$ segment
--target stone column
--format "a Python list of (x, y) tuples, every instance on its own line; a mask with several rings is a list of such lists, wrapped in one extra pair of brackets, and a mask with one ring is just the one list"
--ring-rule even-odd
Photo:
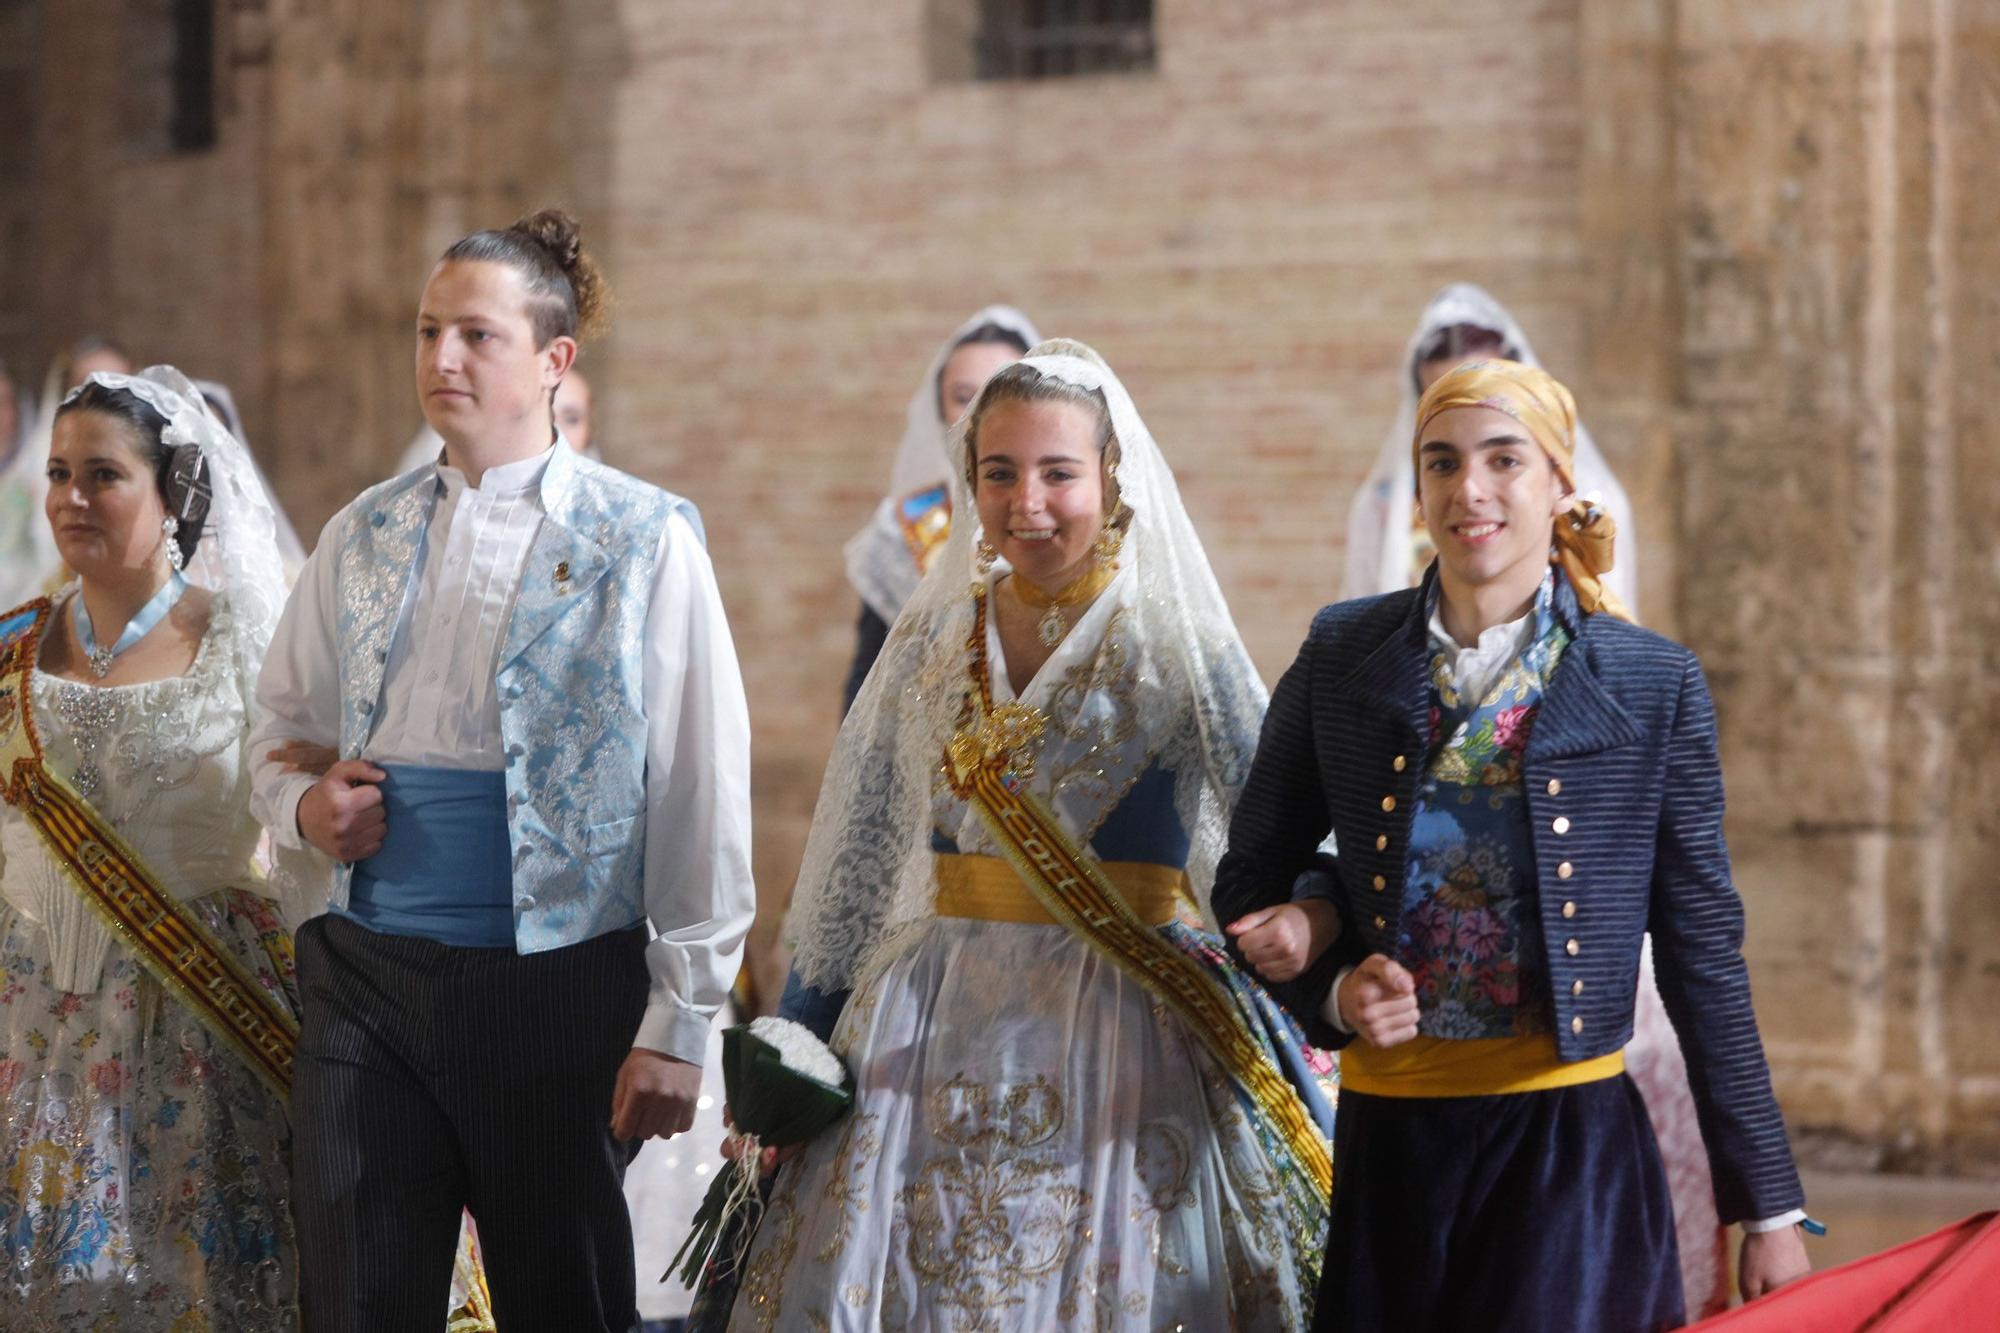
[(1994, 519), (1992, 410), (1966, 388), (1993, 383), (1994, 304), (1965, 288), (1993, 254), (1992, 225), (1974, 231), (1960, 192), (1981, 187), (1973, 164), (1992, 161), (1994, 7), (1884, 0), (1739, 6), (1714, 0), (1685, 0), (1677, 6), (1676, 128), (1684, 371), (1680, 416), (1682, 631), (1706, 662), (1721, 713), (1738, 873), (1751, 913), (1749, 952), (1768, 1044), (1794, 1125), (1834, 1130), (1920, 1163), (2000, 1154), (2000, 1046), (1992, 1016), (2000, 999), (2000, 908), (1990, 867), (1996, 764), (1975, 727), (1992, 713), (1992, 563), (1979, 548)]

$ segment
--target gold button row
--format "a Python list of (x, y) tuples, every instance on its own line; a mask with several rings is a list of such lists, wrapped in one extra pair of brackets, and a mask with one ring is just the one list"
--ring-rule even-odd
[[(1566, 835), (1572, 825), (1568, 816), (1557, 816), (1550, 825), (1557, 836)], [(1558, 878), (1567, 881), (1574, 875), (1574, 864), (1564, 860), (1557, 867)], [(1575, 918), (1578, 906), (1574, 900), (1564, 901), (1560, 911), (1565, 919)], [(1560, 779), (1550, 778), (1545, 787), (1549, 796), (1557, 796), (1563, 791)], [(1580, 955), (1580, 942), (1572, 937), (1565, 944), (1565, 952), (1572, 957)], [(1579, 1015), (1572, 1017), (1570, 1024), (1571, 1034), (1581, 1034), (1584, 1029), (1584, 1019)], [(1571, 991), (1572, 997), (1579, 997), (1584, 993), (1585, 983), (1580, 977), (1572, 980)]]

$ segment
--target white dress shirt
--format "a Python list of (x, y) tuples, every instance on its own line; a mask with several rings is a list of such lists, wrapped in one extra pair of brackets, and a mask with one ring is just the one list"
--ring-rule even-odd
[[(652, 991), (633, 1045), (701, 1063), (710, 1022), (733, 981), (755, 904), (750, 862), (749, 723), (738, 665), (707, 552), (687, 518), (675, 513), (661, 532), (648, 614), (642, 689), (647, 722), (645, 906), (655, 937), (647, 949)], [(550, 453), (487, 470), (476, 488), (455, 467), (437, 466), (441, 494), (426, 532), (421, 576), (407, 588), (385, 668), (380, 720), (360, 756), (370, 762), (495, 772), (505, 768), (495, 673), (528, 553), (544, 519), (540, 483)], [(265, 660), (258, 687), (259, 723), (252, 738), (253, 810), (282, 846), (303, 846), (296, 810), (315, 777), (285, 771), (268, 753), (291, 739), (337, 747), (341, 712), (338, 670), (336, 561), (354, 512), (351, 506), (330, 521), (296, 586)]]
[(1461, 645), (1444, 625), (1441, 596), (1429, 620), (1428, 630), (1433, 646), (1446, 655), (1446, 676), (1461, 698), (1474, 702), (1483, 701), (1510, 665), (1528, 650), (1534, 640), (1537, 624), (1533, 605), (1518, 618), (1484, 629), (1471, 646)]

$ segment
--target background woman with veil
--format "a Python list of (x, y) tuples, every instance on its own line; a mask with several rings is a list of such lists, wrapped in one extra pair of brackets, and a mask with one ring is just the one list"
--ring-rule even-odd
[[(287, 917), (296, 919), (317, 896), (312, 858), (284, 856), (270, 873), (255, 863), (260, 831), (249, 810), (246, 752), (257, 672), (286, 595), (269, 501), (243, 448), (205, 408), (193, 383), (168, 366), (137, 374), (95, 373), (53, 413), (47, 512), (62, 559), (79, 577), (57, 594), (0, 617), (0, 786), (0, 968), (0, 1181), (0, 1326), (69, 1328), (114, 1315), (122, 1328), (289, 1328), (296, 1322), (296, 1260), (288, 1198), (289, 1132), (269, 1053), (296, 1010)], [(235, 1027), (200, 1006), (185, 970), (233, 979)]]
[[(1375, 462), (1349, 510), (1342, 597), (1359, 597), (1415, 586), (1432, 558), (1424, 528), (1415, 511), (1416, 480), (1408, 449), (1418, 402), (1427, 385), (1466, 360), (1493, 355), (1541, 368), (1541, 363), (1520, 325), (1495, 298), (1473, 283), (1454, 283), (1438, 291), (1427, 305), (1399, 363), (1400, 408)], [(1637, 613), (1636, 539), (1630, 502), (1588, 430), (1578, 424), (1575, 465), (1580, 495), (1607, 510), (1619, 528), (1618, 562), (1605, 581), (1626, 607)]]
[(1186, 1328), (1302, 1329), (1324, 1220), (1329, 1105), (1288, 1022), (1188, 917), (1204, 903), (1266, 701), (1163, 459), (1118, 380), (1090, 349), (1058, 339), (994, 375), (950, 438), (955, 523), (845, 722), (823, 785), (794, 904), (795, 976), (786, 1008), (826, 1031), (858, 1083), (853, 1114), (783, 1167), (744, 1270), (733, 1329), (1096, 1328), (1112, 1320)]
[[(1428, 304), (1399, 364), (1401, 406), (1376, 462), (1349, 510), (1343, 596), (1353, 598), (1416, 586), (1435, 553), (1415, 508), (1416, 481), (1410, 453), (1417, 403), (1427, 386), (1464, 361), (1497, 356), (1540, 368), (1541, 364), (1522, 327), (1497, 300), (1477, 285), (1456, 282), (1440, 290)], [(1725, 1307), (1728, 1301), (1727, 1232), (1718, 1222), (1708, 1160), (1700, 1133), (1683, 1057), (1654, 980), (1649, 944), (1640, 972), (1633, 1041), (1627, 1049), (1627, 1070), (1641, 1091), (1660, 1146), (1673, 1199), (1686, 1308), (1694, 1318)], [(1637, 616), (1636, 538), (1630, 502), (1587, 428), (1576, 424), (1574, 466), (1579, 495), (1606, 510), (1617, 525), (1617, 560), (1603, 582)]]
[(1032, 322), (1015, 307), (991, 304), (968, 318), (938, 349), (907, 406), (904, 429), (893, 464), (888, 492), (843, 551), (849, 579), (862, 603), (856, 630), (856, 648), (843, 693), (843, 712), (851, 708), (892, 626), (950, 532), (952, 509), (946, 436), (994, 372), (1025, 354), (1040, 338)]

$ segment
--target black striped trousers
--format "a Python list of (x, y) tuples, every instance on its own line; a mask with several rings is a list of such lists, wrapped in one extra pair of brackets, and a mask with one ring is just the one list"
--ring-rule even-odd
[(443, 1324), (461, 1210), (469, 1207), (479, 1230), (498, 1326), (510, 1333), (626, 1333), (637, 1325), (633, 1242), (621, 1181), (634, 1146), (612, 1138), (609, 1125), (614, 1085), (647, 1000), (646, 931), (638, 926), (534, 956), (373, 932), (335, 914), (308, 921), (296, 937), (304, 1023), (292, 1099), (295, 1143), (293, 1208), (301, 1255), (301, 1301), (307, 1333), (436, 1333)]

